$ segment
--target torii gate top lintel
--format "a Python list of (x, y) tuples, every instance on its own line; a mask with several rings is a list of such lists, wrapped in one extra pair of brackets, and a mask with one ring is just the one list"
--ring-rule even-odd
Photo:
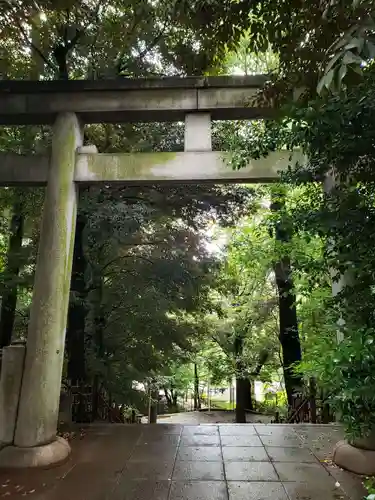
[(183, 121), (187, 113), (209, 112), (213, 120), (227, 120), (263, 118), (269, 116), (270, 109), (257, 107), (250, 101), (267, 80), (267, 76), (262, 75), (242, 76), (141, 78), (143, 79), (120, 78), (109, 80), (35, 81), (0, 81), (0, 125), (52, 124), (60, 112), (73, 112), (80, 116), (84, 123), (122, 122)]

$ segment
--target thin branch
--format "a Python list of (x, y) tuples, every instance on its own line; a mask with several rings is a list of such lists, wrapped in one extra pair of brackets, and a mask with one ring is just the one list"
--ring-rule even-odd
[(28, 318), (28, 314), (26, 313), (21, 312), (21, 311), (16, 309), (15, 311), (16, 313), (17, 314), (24, 318)]
[(110, 326), (111, 326), (121, 320), (121, 317), (116, 317), (110, 321), (106, 321), (104, 325), (103, 325), (101, 329), (103, 332)]
[(160, 31), (155, 37), (154, 39), (150, 44), (150, 45), (145, 48), (138, 56), (139, 60), (142, 60), (147, 54), (149, 52), (153, 49), (163, 36), (167, 27), (167, 21), (166, 21)]
[(119, 260), (125, 259), (128, 258), (133, 258), (147, 261), (149, 263), (153, 266), (154, 262), (146, 257), (137, 255), (123, 255), (125, 256), (120, 256), (113, 259), (103, 266), (100, 270), (100, 272), (102, 272), (113, 263)]
[[(155, 37), (153, 41), (138, 55), (138, 59), (141, 61), (150, 50), (152, 50), (159, 41), (164, 34), (167, 26), (167, 20), (162, 27), (160, 31)], [(135, 19), (135, 20), (129, 34), (129, 37), (133, 34), (136, 28), (144, 18), (142, 14)], [(127, 51), (123, 51), (119, 57), (118, 58), (120, 65), (123, 58), (127, 53)]]
[(214, 342), (218, 344), (218, 345), (222, 350), (227, 357), (231, 357), (227, 350), (221, 342), (213, 335), (212, 334), (211, 338)]
[[(134, 276), (135, 276), (132, 272), (131, 270), (125, 270), (123, 269), (119, 272), (118, 270), (114, 271), (111, 273), (106, 274), (105, 277), (108, 278), (112, 275), (126, 274), (130, 274)], [(100, 289), (103, 285), (103, 284), (101, 281), (100, 284), (96, 285), (91, 285), (85, 288), (85, 293), (89, 293), (89, 292)], [(108, 283), (104, 283), (105, 286)]]
[[(22, 25), (22, 23), (19, 19), (17, 12), (13, 10), (12, 11), (12, 18), (15, 23), (19, 29), (26, 43), (30, 45), (30, 46), (42, 59), (53, 71), (56, 71), (56, 67), (50, 62), (37, 46), (35, 45), (27, 34)], [(7, 5), (11, 8), (12, 8), (12, 10), (14, 6), (10, 5), (8, 1), (9, 0), (4, 0)]]

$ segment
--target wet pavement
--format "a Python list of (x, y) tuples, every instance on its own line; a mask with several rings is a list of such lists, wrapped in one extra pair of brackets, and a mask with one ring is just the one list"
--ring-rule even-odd
[[(242, 424), (198, 425), (127, 425), (104, 424), (89, 426), (84, 439), (73, 444), (72, 458), (62, 466), (46, 471), (33, 471), (0, 475), (0, 498), (24, 498), (30, 495), (37, 500), (286, 500), (360, 500), (364, 497), (360, 478), (331, 465), (329, 456), (334, 444), (343, 437), (340, 428), (335, 426), (311, 425)], [(15, 491), (15, 481), (21, 490)]]
[[(189, 425), (209, 424), (230, 423), (235, 422), (235, 412), (227, 410), (219, 410), (211, 409), (210, 411), (207, 410), (183, 412), (166, 415), (158, 415), (158, 423), (167, 423)], [(246, 412), (246, 421), (249, 423), (260, 423), (265, 424), (271, 423), (272, 419), (272, 416), (253, 412)], [(148, 423), (147, 417), (143, 417), (142, 423)]]

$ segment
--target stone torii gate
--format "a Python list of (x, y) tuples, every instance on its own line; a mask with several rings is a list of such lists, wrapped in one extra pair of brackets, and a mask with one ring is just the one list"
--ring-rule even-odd
[[(226, 153), (211, 151), (211, 120), (257, 119), (269, 117), (270, 109), (253, 106), (250, 101), (266, 79), (261, 75), (249, 77), (178, 78), (134, 80), (47, 82), (10, 81), (0, 83), (0, 125), (54, 124), (51, 154), (25, 156), (0, 153), (0, 186), (46, 185), (46, 190), (33, 294), (26, 347), (14, 345), (4, 348), (0, 392), (0, 440), (5, 446), (0, 452), (0, 466), (14, 467), (43, 466), (62, 461), (69, 455), (69, 444), (56, 436), (62, 370), (78, 198), (78, 185), (121, 183), (196, 182), (267, 182), (277, 179), (277, 172), (286, 168), (290, 162), (288, 152), (274, 153), (264, 159), (253, 161), (244, 169), (234, 172), (225, 160)], [(184, 153), (99, 154), (94, 146), (83, 146), (83, 124), (109, 122), (117, 123), (143, 121), (185, 121)], [(301, 155), (296, 154), (295, 161), (302, 161)]]

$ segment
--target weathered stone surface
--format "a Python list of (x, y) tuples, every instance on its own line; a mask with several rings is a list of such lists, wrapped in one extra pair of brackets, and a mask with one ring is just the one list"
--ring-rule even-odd
[(270, 460), (274, 462), (289, 462), (300, 463), (309, 462), (316, 463), (317, 459), (309, 449), (305, 448), (300, 448), (284, 447), (286, 448), (278, 447), (266, 447), (265, 448)]
[(295, 448), (304, 446), (300, 438), (296, 434), (295, 436), (287, 434), (285, 435), (281, 433), (280, 434), (276, 433), (278, 434), (274, 434), (266, 436), (260, 436), (263, 446), (280, 447), (290, 447)]
[(179, 482), (172, 482), (169, 499), (172, 500), (228, 500), (226, 483), (223, 481), (177, 481)]
[(175, 481), (180, 481), (201, 480), (208, 481), (213, 480), (217, 481), (219, 480), (223, 481), (225, 479), (224, 474), (224, 468), (222, 462), (196, 462), (192, 461), (190, 462), (178, 461), (175, 465), (172, 479)]
[(1, 445), (7, 445), (13, 443), (21, 386), (26, 346), (18, 343), (18, 345), (11, 345), (3, 348), (0, 384), (0, 441)]
[(77, 192), (74, 182), (74, 172), (77, 147), (82, 144), (82, 130), (75, 114), (63, 114), (58, 118), (54, 128), (51, 159), (42, 223), (32, 302), (29, 321), (25, 365), (14, 443), (19, 448), (40, 446), (53, 442), (55, 438), (57, 424), (68, 304), (76, 220)]
[[(364, 496), (360, 477), (336, 467), (327, 468), (326, 463), (302, 464), (299, 456), (295, 456), (295, 461), (286, 463), (276, 460), (253, 462), (250, 456), (247, 461), (244, 453), (238, 448), (239, 463), (226, 462), (224, 452), (227, 447), (219, 446), (204, 446), (199, 448), (202, 453), (186, 460), (182, 450), (196, 450), (195, 446), (182, 445), (182, 436), (207, 436), (224, 435), (231, 427), (237, 435), (245, 438), (255, 427), (248, 424), (223, 426), (224, 434), (220, 425), (202, 426), (195, 425), (180, 427), (164, 424), (150, 425), (92, 424), (85, 427), (85, 438), (72, 440), (72, 453), (69, 460), (59, 467), (47, 470), (38, 468), (30, 471), (24, 469), (0, 470), (1, 495), (21, 500), (23, 493), (32, 493), (32, 498), (36, 500), (196, 500), (216, 499), (235, 500), (361, 500)], [(271, 435), (291, 432), (298, 434), (308, 432), (306, 439), (308, 448), (315, 446), (316, 438), (329, 433), (330, 425), (324, 426), (318, 424), (307, 429), (304, 425), (265, 426), (261, 428), (264, 435)], [(299, 455), (303, 450), (280, 447), (279, 459), (284, 460), (283, 452), (288, 455), (293, 451)], [(220, 451), (217, 460), (210, 454), (210, 450)], [(262, 448), (249, 446), (249, 450)]]
[(333, 455), (333, 461), (340, 467), (357, 474), (366, 475), (375, 475), (375, 451), (357, 448), (344, 441), (340, 441), (335, 447)]
[(319, 484), (316, 480), (314, 483), (310, 482), (287, 482), (283, 484), (288, 494), (288, 500), (349, 500), (348, 498), (340, 488), (335, 487), (334, 483), (330, 486)]
[[(283, 486), (280, 482), (262, 482), (248, 481), (250, 482), (242, 481), (229, 481), (228, 484), (229, 500), (289, 500)], [(310, 500), (308, 496), (306, 499), (303, 497), (299, 500)]]
[(77, 153), (80, 154), (85, 154), (85, 153), (89, 154), (98, 153), (98, 149), (97, 149), (96, 145), (90, 144), (86, 144), (88, 145), (83, 145), (77, 148)]
[(329, 474), (327, 470), (318, 463), (283, 462), (272, 462), (281, 481), (302, 482), (313, 484), (315, 482), (320, 485), (324, 486), (328, 488), (334, 486), (335, 482), (334, 478)]
[(40, 92), (59, 93), (65, 92), (68, 93), (80, 91), (102, 91), (123, 90), (175, 89), (194, 88), (214, 88), (241, 87), (258, 88), (264, 84), (268, 79), (266, 75), (259, 74), (255, 75), (231, 75), (211, 76), (207, 77), (203, 76), (194, 76), (182, 77), (174, 76), (159, 78), (129, 78), (121, 77), (113, 79), (103, 80), (25, 80), (4, 80), (0, 81), (0, 95), (15, 94), (39, 94)]
[(225, 462), (225, 473), (227, 481), (277, 481), (278, 477), (274, 468), (270, 462), (260, 462), (240, 461), (238, 462)]
[(248, 461), (261, 462), (265, 461), (268, 462), (269, 458), (264, 448), (265, 447), (241, 446), (223, 446), (222, 450), (224, 462), (237, 462)]
[(71, 451), (70, 446), (67, 441), (62, 438), (58, 437), (55, 440), (48, 444), (42, 446), (30, 447), (24, 448), (26, 447), (7, 446), (0, 451), (0, 468), (28, 468), (45, 467), (53, 465), (59, 465), (67, 459)]
[(21, 184), (33, 185), (37, 186), (46, 184), (49, 166), (49, 155), (20, 155), (12, 153), (0, 153), (0, 186), (11, 186)]
[(121, 482), (118, 489), (112, 496), (110, 500), (168, 500), (170, 487), (171, 485), (170, 481), (156, 481), (147, 479), (147, 480), (141, 479), (143, 480), (131, 480), (126, 482), (123, 488)]
[(198, 434), (194, 434), (190, 435), (183, 435), (181, 438), (181, 445), (184, 446), (220, 446), (220, 439), (218, 434), (210, 434), (206, 435)]
[(211, 117), (209, 113), (202, 113), (200, 114), (187, 114), (185, 117), (184, 146), (185, 151), (212, 151), (211, 122)]
[(221, 424), (219, 428), (220, 435), (222, 436), (238, 437), (238, 445), (243, 445), (244, 439), (242, 436), (246, 436), (257, 435), (254, 425), (248, 424), (245, 426), (241, 424)]
[[(157, 153), (143, 153), (129, 154), (125, 153), (103, 154), (95, 154), (95, 146), (86, 146), (79, 149), (77, 156), (77, 163), (74, 178), (75, 182), (86, 184), (107, 183), (162, 182), (195, 182), (199, 181), (252, 182), (272, 182), (279, 178), (278, 172), (285, 170), (289, 164), (304, 163), (304, 157), (299, 152), (295, 152), (290, 162), (288, 152), (283, 151), (272, 153), (266, 158), (250, 161), (247, 167), (240, 170), (233, 170), (228, 163), (229, 154), (224, 152), (200, 151), (189, 151), (178, 153), (169, 152)], [(28, 157), (12, 154), (0, 154), (0, 186), (21, 185), (46, 185), (48, 175), (48, 156), (35, 157), (31, 156), (29, 165)], [(196, 147), (208, 147), (209, 143), (207, 138), (200, 142), (192, 143)], [(192, 137), (187, 144), (191, 144)]]
[(172, 78), (155, 79), (117, 79), (108, 81), (26, 82), (0, 82), (0, 125), (52, 123), (60, 112), (73, 112), (79, 114), (86, 123), (154, 121), (182, 121), (186, 113), (201, 111), (210, 111), (213, 119), (249, 119), (269, 116), (273, 111), (269, 108), (261, 108), (252, 103), (252, 99), (258, 89), (262, 87), (267, 79), (262, 74), (253, 76)]
[(373, 430), (367, 437), (363, 438), (358, 438), (352, 441), (351, 444), (356, 447), (362, 449), (375, 451), (375, 433)]
[(291, 161), (289, 152), (283, 151), (272, 153), (265, 158), (250, 161), (247, 167), (240, 170), (233, 170), (228, 162), (229, 153), (205, 151), (197, 152), (190, 151), (178, 153), (168, 152), (163, 153), (111, 154), (96, 154), (78, 155), (77, 160), (75, 181), (89, 184), (99, 182), (104, 183), (117, 182), (121, 183), (148, 182), (169, 182), (224, 181), (228, 182), (235, 181), (262, 182), (273, 181), (279, 178), (278, 172), (286, 170), (288, 166), (297, 162), (304, 163), (304, 158), (301, 153), (295, 152)]
[(222, 452), (220, 447), (213, 446), (201, 447), (197, 447), (188, 446), (184, 447), (180, 447), (177, 454), (177, 460), (182, 461), (211, 461), (222, 461)]
[(183, 429), (182, 436), (201, 435), (219, 435), (218, 426), (216, 425), (204, 424), (206, 425), (193, 425), (185, 426)]

